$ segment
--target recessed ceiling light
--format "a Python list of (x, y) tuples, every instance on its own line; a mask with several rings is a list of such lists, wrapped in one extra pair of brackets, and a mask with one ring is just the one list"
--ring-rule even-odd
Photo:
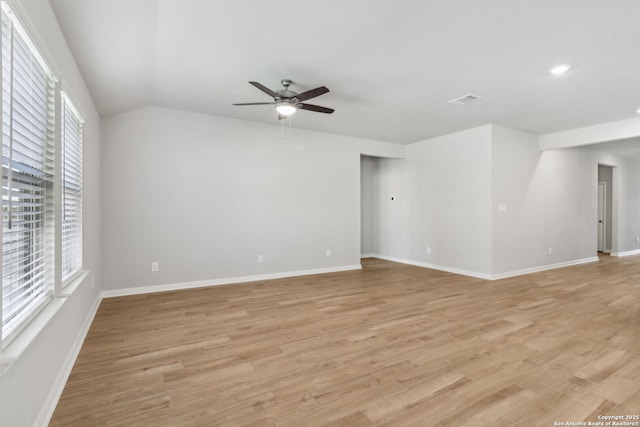
[(549, 72), (554, 75), (561, 75), (565, 73), (571, 68), (570, 65), (564, 64), (563, 65), (559, 65), (551, 68)]

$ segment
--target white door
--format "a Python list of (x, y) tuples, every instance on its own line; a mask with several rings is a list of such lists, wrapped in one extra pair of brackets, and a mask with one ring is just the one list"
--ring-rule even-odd
[(605, 241), (605, 228), (606, 220), (605, 216), (606, 196), (606, 182), (598, 182), (598, 207), (597, 209), (598, 213), (597, 236), (597, 251), (604, 251)]

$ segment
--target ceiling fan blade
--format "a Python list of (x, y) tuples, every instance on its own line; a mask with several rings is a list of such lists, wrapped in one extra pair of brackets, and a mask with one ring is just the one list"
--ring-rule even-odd
[(329, 89), (324, 86), (319, 87), (299, 94), (294, 97), (298, 99), (298, 101), (302, 102), (329, 92)]
[(274, 105), (277, 103), (273, 102), (258, 102), (254, 103), (235, 103), (231, 105), (238, 106), (257, 105)]
[(260, 90), (274, 98), (278, 97), (278, 94), (263, 85), (259, 83), (254, 81), (250, 81), (249, 83)]
[(301, 103), (296, 105), (301, 109), (329, 114), (333, 113), (335, 110), (330, 108), (309, 104), (304, 104)]

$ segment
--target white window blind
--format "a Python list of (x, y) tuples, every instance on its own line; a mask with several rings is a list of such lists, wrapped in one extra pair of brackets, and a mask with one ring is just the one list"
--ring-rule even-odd
[(55, 130), (55, 83), (30, 41), (13, 20), (3, 2), (2, 15), (2, 291), (2, 331), (1, 340), (4, 347), (21, 329), (53, 297), (53, 247), (54, 229), (53, 220), (54, 204), (53, 193)]
[(62, 279), (64, 284), (82, 269), (82, 123), (72, 104), (67, 97), (63, 94), (62, 123), (62, 189), (63, 193), (62, 202)]

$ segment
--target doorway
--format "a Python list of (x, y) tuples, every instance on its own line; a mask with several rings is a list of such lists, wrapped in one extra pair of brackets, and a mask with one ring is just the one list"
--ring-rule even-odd
[(379, 159), (371, 156), (361, 155), (361, 252), (361, 258), (366, 258), (371, 257), (375, 254), (376, 238), (376, 222), (377, 200), (377, 191), (375, 179), (378, 169)]
[(607, 191), (606, 182), (598, 182), (598, 207), (597, 211), (598, 215), (597, 219), (598, 221), (597, 228), (597, 252), (604, 252), (605, 248), (606, 232), (605, 228), (606, 220), (606, 195)]
[(598, 167), (597, 218), (597, 251), (604, 253), (611, 253), (612, 245), (612, 209), (613, 179), (613, 167), (599, 164)]

